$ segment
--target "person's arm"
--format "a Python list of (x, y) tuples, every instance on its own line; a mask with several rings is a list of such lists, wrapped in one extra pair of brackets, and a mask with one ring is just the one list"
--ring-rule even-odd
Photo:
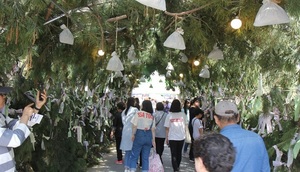
[(200, 137), (201, 136), (203, 136), (203, 128), (199, 128)]
[(132, 141), (134, 141), (136, 132), (137, 130), (137, 126), (136, 125), (132, 125)]
[(0, 128), (0, 146), (6, 147), (10, 147), (14, 148), (20, 146), (29, 135), (30, 133), (30, 131), (26, 125), (30, 117), (33, 113), (34, 110), (31, 107), (33, 104), (34, 103), (30, 104), (24, 108), (22, 116), (21, 116), (19, 124), (16, 126), (14, 130), (12, 130), (8, 128)]
[(166, 144), (169, 145), (169, 138), (168, 140), (169, 132), (169, 127), (165, 127), (166, 129)]

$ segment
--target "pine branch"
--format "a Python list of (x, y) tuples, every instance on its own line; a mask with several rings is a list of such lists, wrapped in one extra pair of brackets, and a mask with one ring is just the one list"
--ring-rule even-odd
[(209, 3), (200, 7), (199, 7), (195, 9), (190, 10), (183, 12), (177, 13), (173, 13), (166, 11), (165, 10), (165, 14), (176, 17), (176, 16), (180, 16), (187, 15), (191, 13), (193, 13), (202, 9), (214, 3), (215, 2), (210, 2), (212, 3)]

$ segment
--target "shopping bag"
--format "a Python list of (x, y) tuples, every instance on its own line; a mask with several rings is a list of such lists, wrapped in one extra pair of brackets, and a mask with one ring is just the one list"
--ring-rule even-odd
[(152, 152), (149, 157), (149, 172), (164, 172), (164, 169), (162, 163), (160, 159), (160, 157), (153, 148)]
[(188, 127), (185, 127), (185, 142), (187, 143), (191, 143), (191, 137)]

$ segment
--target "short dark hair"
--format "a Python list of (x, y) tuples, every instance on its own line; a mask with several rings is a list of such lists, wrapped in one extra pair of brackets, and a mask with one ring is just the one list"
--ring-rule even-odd
[(125, 108), (125, 104), (123, 102), (119, 102), (118, 104), (117, 102), (117, 108), (123, 111)]
[(234, 148), (233, 145), (228, 138), (220, 134), (216, 133), (211, 133), (205, 135), (199, 139), (194, 140), (194, 157), (196, 158), (200, 157), (206, 169), (211, 172), (229, 172), (232, 170), (235, 159), (235, 157), (236, 153)]
[(158, 102), (156, 105), (156, 110), (160, 111), (164, 110), (164, 106), (162, 102)]
[(178, 99), (174, 99), (172, 102), (171, 106), (169, 111), (172, 112), (181, 112), (181, 104), (179, 100)]
[(145, 111), (152, 114), (153, 113), (153, 109), (152, 104), (150, 100), (144, 100), (142, 103), (142, 109), (141, 110)]
[(204, 115), (204, 111), (203, 110), (199, 108), (195, 108), (194, 115), (195, 113), (195, 117), (196, 116), (200, 114)]

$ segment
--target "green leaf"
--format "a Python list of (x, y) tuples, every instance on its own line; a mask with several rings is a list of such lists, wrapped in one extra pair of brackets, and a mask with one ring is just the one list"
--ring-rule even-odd
[(300, 148), (300, 140), (298, 140), (295, 145), (293, 150), (293, 154), (295, 160), (296, 159), (298, 155)]

